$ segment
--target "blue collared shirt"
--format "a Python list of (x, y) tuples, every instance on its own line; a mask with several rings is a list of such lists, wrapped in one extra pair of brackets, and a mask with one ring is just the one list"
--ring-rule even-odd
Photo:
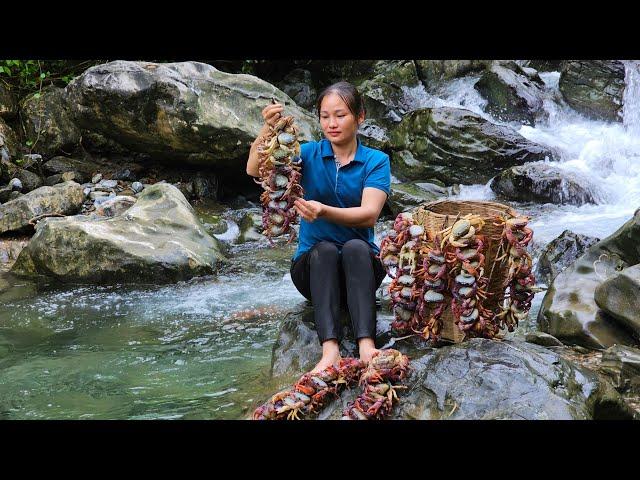
[[(331, 144), (326, 138), (317, 142), (313, 141), (301, 145), (302, 171), (301, 184), (304, 190), (304, 200), (317, 200), (325, 205), (344, 208), (361, 206), (362, 193), (365, 187), (377, 188), (390, 195), (390, 161), (388, 155), (378, 150), (364, 146), (359, 139), (357, 148), (353, 161), (338, 169)], [(361, 228), (349, 227), (330, 222), (320, 218), (310, 223), (300, 217), (299, 243), (293, 261), (322, 240), (334, 242), (340, 250), (349, 239), (361, 239), (368, 243), (375, 254), (379, 253), (379, 248), (374, 242), (374, 228)]]

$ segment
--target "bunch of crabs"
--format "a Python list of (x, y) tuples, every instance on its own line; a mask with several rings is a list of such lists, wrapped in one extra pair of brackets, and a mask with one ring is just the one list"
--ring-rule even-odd
[(263, 210), (262, 220), (263, 228), (263, 233), (273, 245), (272, 237), (290, 234), (289, 243), (296, 237), (296, 232), (293, 226), (297, 221), (297, 213), (293, 206), (296, 199), (303, 196), (303, 190), (300, 184), (302, 163), (300, 156), (300, 145), (298, 141), (298, 131), (295, 125), (293, 116), (281, 117), (275, 125), (271, 126), (268, 133), (262, 137), (258, 146), (259, 170), (260, 181), (255, 180), (265, 189), (260, 198)]
[[(417, 334), (426, 340), (440, 340), (443, 324), (442, 315), (450, 304), (455, 324), (468, 337), (493, 338), (504, 326), (511, 332), (527, 315), (536, 290), (531, 258), (526, 249), (534, 233), (527, 227), (528, 217), (501, 218), (496, 216), (493, 225), (503, 227), (497, 256), (488, 276), (486, 276), (485, 254), (487, 239), (481, 232), (485, 222), (482, 217), (472, 214), (465, 215), (450, 226), (432, 235), (423, 226), (415, 222), (412, 213), (405, 212), (398, 215), (391, 231), (381, 242), (380, 257), (391, 280), (389, 290), (394, 316), (392, 330), (398, 335)], [(508, 262), (508, 273), (499, 293), (486, 291), (496, 263)], [(488, 295), (500, 295), (495, 303), (500, 307), (497, 312), (485, 307)]]
[(303, 375), (292, 387), (277, 393), (254, 411), (253, 420), (308, 419), (318, 415), (329, 402), (338, 397), (342, 390), (359, 384), (363, 390), (354, 401), (349, 403), (343, 413), (342, 419), (348, 420), (353, 419), (358, 420), (381, 419), (388, 415), (398, 399), (396, 391), (407, 387), (396, 384), (406, 378), (409, 367), (409, 358), (393, 348), (376, 352), (367, 366), (360, 360), (352, 357), (341, 359), (337, 365), (330, 366), (319, 372), (310, 372)]

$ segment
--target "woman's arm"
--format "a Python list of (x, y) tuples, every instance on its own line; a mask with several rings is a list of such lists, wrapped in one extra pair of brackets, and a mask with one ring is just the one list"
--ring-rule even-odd
[(367, 187), (364, 188), (360, 207), (356, 207), (342, 208), (329, 206), (313, 200), (308, 201), (301, 198), (297, 199), (294, 204), (298, 212), (306, 221), (312, 222), (319, 217), (328, 221), (350, 227), (365, 228), (373, 227), (378, 218), (387, 198), (387, 193), (377, 188)]

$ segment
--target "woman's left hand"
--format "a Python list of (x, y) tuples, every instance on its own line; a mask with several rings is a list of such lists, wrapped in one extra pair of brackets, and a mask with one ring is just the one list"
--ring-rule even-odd
[(324, 211), (324, 204), (314, 200), (310, 200), (308, 201), (301, 198), (298, 198), (294, 203), (295, 208), (303, 219), (308, 222), (312, 222), (323, 215)]

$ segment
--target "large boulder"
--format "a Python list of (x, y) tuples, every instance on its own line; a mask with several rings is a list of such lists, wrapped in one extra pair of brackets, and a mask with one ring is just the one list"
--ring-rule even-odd
[(291, 71), (278, 83), (279, 88), (283, 91), (296, 102), (296, 104), (312, 112), (315, 110), (315, 104), (318, 93), (314, 86), (311, 71), (298, 68)]
[(602, 193), (595, 184), (586, 177), (545, 163), (527, 163), (529, 164), (515, 166), (503, 171), (492, 180), (490, 186), (495, 193), (510, 200), (527, 202), (531, 201), (541, 203), (568, 204), (578, 206), (588, 203), (597, 204), (602, 202)]
[(50, 157), (54, 155), (72, 151), (79, 144), (81, 135), (68, 110), (65, 89), (51, 86), (43, 89), (39, 92), (26, 97), (21, 104), (20, 113), (27, 140), (31, 142), (30, 146), (31, 150), (39, 153), (46, 157)]
[(618, 273), (614, 274), (596, 288), (594, 299), (597, 305), (608, 314), (633, 333), (640, 346), (640, 263), (622, 270)]
[(568, 230), (564, 230), (561, 234), (547, 245), (542, 252), (536, 265), (535, 274), (538, 283), (550, 284), (556, 276), (570, 265), (589, 248), (601, 239), (574, 233)]
[(527, 71), (514, 62), (508, 63), (495, 63), (487, 70), (483, 74), (474, 87), (487, 101), (485, 110), (495, 118), (504, 121), (514, 121), (529, 125), (534, 125), (535, 121), (543, 112), (543, 97), (546, 85), (534, 70)]
[(79, 212), (85, 199), (82, 186), (75, 182), (70, 181), (53, 186), (43, 186), (15, 199), (0, 205), (0, 233), (23, 231), (33, 231), (32, 226), (29, 222), (39, 216), (55, 214), (60, 215), (72, 215)]
[(579, 112), (593, 119), (622, 122), (621, 114), (623, 93), (625, 86), (625, 67), (621, 61), (609, 60), (584, 60), (582, 61), (567, 61), (563, 66), (559, 82), (559, 88), (567, 104)]
[(145, 282), (156, 283), (173, 282), (199, 275), (212, 274), (218, 262), (222, 259), (219, 242), (208, 234), (188, 202), (175, 186), (165, 183), (158, 183), (143, 190), (136, 203), (122, 215), (111, 218), (98, 218), (79, 215), (62, 219), (46, 219), (39, 225), (30, 243), (21, 253), (13, 267), (12, 272), (23, 275), (43, 275), (64, 282)]
[(17, 114), (18, 110), (18, 104), (17, 99), (15, 95), (8, 86), (0, 82), (0, 118), (12, 118)]
[(26, 193), (34, 190), (44, 185), (40, 176), (26, 169), (19, 168), (14, 171), (13, 177), (19, 179), (23, 187), (21, 190), (22, 193)]
[(611, 235), (592, 246), (578, 259), (556, 277), (544, 296), (537, 320), (539, 329), (556, 337), (564, 342), (603, 350), (617, 343), (632, 346), (638, 346), (638, 340), (628, 326), (599, 308), (594, 299), (595, 290), (608, 278), (627, 267), (640, 263), (640, 210), (637, 210), (632, 218)]
[(416, 60), (415, 63), (418, 75), (421, 81), (427, 89), (432, 89), (445, 81), (464, 76), (471, 73), (479, 72), (491, 65), (492, 60)]
[[(411, 358), (410, 376), (403, 382), (408, 388), (400, 394), (400, 400), (391, 413), (390, 419), (606, 419), (614, 418), (631, 419), (633, 414), (608, 380), (589, 370), (571, 363), (549, 349), (520, 341), (500, 341), (481, 339), (473, 339), (463, 343), (437, 348), (428, 348), (422, 343), (401, 341), (392, 345)], [(294, 312), (286, 318), (273, 350), (272, 374), (282, 386), (294, 381), (320, 359), (321, 350), (312, 322), (312, 310), (308, 309), (306, 314)], [(320, 414), (319, 419), (340, 419), (344, 408), (361, 392), (360, 387), (343, 392), (340, 398), (332, 402)], [(351, 338), (347, 337), (341, 346), (342, 356), (352, 356), (356, 353)], [(377, 346), (383, 346), (379, 326)]]
[(81, 127), (98, 133), (135, 152), (145, 153), (164, 160), (210, 166), (219, 165), (231, 165), (239, 170), (244, 168), (238, 160), (245, 157), (264, 123), (261, 111), (273, 98), (285, 105), (285, 114), (294, 115), (301, 132), (301, 139), (318, 138), (319, 131), (315, 117), (299, 107), (286, 94), (267, 82), (250, 75), (224, 73), (209, 65), (197, 62), (161, 63), (116, 61), (89, 68), (66, 87), (77, 124)]
[[(394, 151), (391, 156), (393, 172), (397, 177), (406, 180), (420, 180), (428, 178), (436, 178), (449, 185), (455, 183), (470, 184), (485, 183), (506, 168), (530, 162), (554, 158), (554, 153), (547, 148), (527, 140), (510, 128), (494, 124), (466, 109), (446, 107), (418, 109), (408, 114), (390, 134), (391, 144)], [(408, 151), (409, 155), (399, 155), (398, 151)]]
[(603, 352), (600, 371), (609, 376), (612, 380), (615, 387), (619, 391), (629, 391), (635, 393), (640, 393), (640, 350), (636, 348), (620, 345), (614, 345)]

